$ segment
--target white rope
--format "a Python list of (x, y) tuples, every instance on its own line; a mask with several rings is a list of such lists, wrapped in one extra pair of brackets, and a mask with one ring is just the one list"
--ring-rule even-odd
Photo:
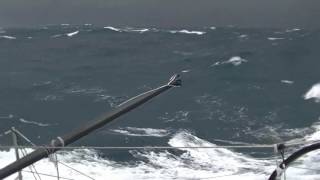
[[(42, 173), (38, 173), (41, 175), (51, 177), (55, 177), (57, 176), (53, 175)], [(63, 177), (60, 177), (60, 179), (71, 180), (75, 180), (73, 179)], [(29, 173), (33, 173), (35, 172), (24, 170), (21, 171)]]
[(95, 179), (78, 170), (71, 167), (63, 163), (58, 161), (58, 163), (59, 163), (64, 166), (73, 170), (84, 176), (88, 177), (90, 179), (95, 180)]
[(43, 148), (52, 149), (92, 149), (109, 150), (116, 149), (121, 150), (121, 149), (125, 150), (136, 149), (211, 149), (230, 148), (245, 148), (243, 149), (250, 148), (272, 148), (275, 146), (273, 145), (233, 145), (229, 146), (67, 146), (63, 147), (57, 146), (56, 147), (50, 146), (0, 146), (0, 148), (14, 148), (12, 147), (20, 148), (24, 148), (39, 149)]
[[(40, 180), (41, 180), (41, 178), (34, 165), (35, 164), (31, 164), (31, 166), (29, 166), (30, 171), (32, 172), (35, 179), (36, 180), (38, 179), (35, 175), (36, 173), (39, 178), (39, 179)], [(23, 156), (26, 156), (27, 155), (27, 151), (25, 149), (21, 149), (21, 152)], [(32, 169), (32, 167), (34, 169), (34, 173)]]

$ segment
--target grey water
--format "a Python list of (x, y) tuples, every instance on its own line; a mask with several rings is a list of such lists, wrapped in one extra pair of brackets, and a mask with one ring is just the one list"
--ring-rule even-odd
[[(96, 131), (73, 145), (86, 146), (167, 146), (169, 141), (178, 133), (185, 132), (203, 140), (219, 145), (228, 145), (236, 143), (261, 144), (273, 144), (303, 138), (315, 132), (314, 124), (318, 122), (320, 105), (311, 99), (307, 100), (303, 97), (313, 85), (319, 82), (320, 70), (319, 51), (320, 31), (312, 29), (277, 29), (220, 27), (214, 28), (206, 27), (195, 29), (162, 29), (145, 27), (141, 28), (115, 27), (98, 27), (91, 25), (49, 25), (40, 27), (24, 28), (1, 28), (0, 40), (0, 145), (11, 145), (11, 140), (2, 133), (14, 126), (37, 144), (46, 144), (53, 138), (64, 134), (75, 128), (84, 124), (133, 96), (164, 84), (175, 73), (182, 74), (183, 86), (172, 90), (162, 95), (104, 127)], [(106, 150), (98, 152), (100, 157), (118, 162), (145, 161), (130, 151)], [(245, 149), (233, 151), (255, 158), (268, 158), (274, 154), (270, 149)], [(178, 157), (182, 151), (168, 151)]]

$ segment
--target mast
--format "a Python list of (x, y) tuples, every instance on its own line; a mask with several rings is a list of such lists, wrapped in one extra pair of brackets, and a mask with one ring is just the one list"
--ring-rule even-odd
[(90, 122), (85, 125), (78, 128), (63, 136), (59, 136), (51, 141), (50, 145), (44, 146), (47, 148), (41, 148), (37, 149), (24, 157), (8, 165), (0, 170), (0, 179), (3, 179), (36, 162), (42, 159), (59, 150), (63, 147), (68, 145), (76, 141), (92, 132), (97, 129), (101, 127), (132, 110), (143, 104), (149, 100), (173, 87), (181, 86), (181, 81), (180, 76), (176, 74), (177, 75), (172, 76), (167, 84), (141, 94), (126, 101), (118, 106), (113, 110)]

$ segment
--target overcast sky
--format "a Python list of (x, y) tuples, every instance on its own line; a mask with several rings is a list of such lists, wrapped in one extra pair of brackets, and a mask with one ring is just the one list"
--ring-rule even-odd
[(152, 26), (159, 27), (191, 27), (220, 26), (233, 25), (245, 27), (280, 27), (291, 28), (295, 27), (306, 28), (320, 28), (320, 0), (0, 0), (0, 26), (29, 26), (49, 24), (59, 24), (63, 23), (76, 24), (90, 23), (101, 26), (111, 25), (116, 26), (133, 26), (148, 27)]

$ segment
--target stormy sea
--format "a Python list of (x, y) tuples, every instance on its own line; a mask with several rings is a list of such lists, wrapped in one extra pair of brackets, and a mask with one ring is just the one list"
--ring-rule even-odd
[[(48, 144), (54, 138), (65, 134), (106, 112), (115, 108), (121, 103), (139, 94), (167, 83), (170, 77), (176, 73), (181, 74), (183, 87), (174, 88), (71, 145), (85, 147), (77, 149), (68, 149), (57, 152), (57, 159), (63, 164), (59, 165), (60, 178), (80, 180), (94, 179), (99, 180), (111, 179), (116, 180), (142, 179), (163, 180), (239, 179), (252, 180), (267, 179), (272, 172), (282, 160), (280, 155), (274, 152), (273, 144), (288, 142), (298, 144), (285, 150), (285, 157), (311, 142), (320, 141), (320, 83), (320, 45), (320, 30), (295, 28), (289, 29), (243, 28), (232, 26), (221, 27), (183, 28), (162, 29), (155, 27), (118, 27), (108, 26), (102, 27), (89, 24), (79, 25), (62, 24), (23, 28), (0, 28), (0, 168), (4, 167), (15, 160), (15, 154), (11, 135), (5, 132), (14, 127), (21, 132), (36, 145)], [(302, 157), (286, 170), (286, 179), (320, 179), (319, 151), (315, 151)], [(30, 173), (32, 167), (25, 168), (22, 172), (23, 179), (58, 179), (47, 175), (57, 176), (55, 164), (47, 158), (34, 164), (39, 176)], [(137, 147), (152, 146), (181, 147), (176, 149), (95, 149), (88, 146), (109, 147)], [(18, 144), (28, 146), (29, 143), (19, 138)], [(247, 146), (247, 148), (233, 148), (227, 146)], [(17, 173), (5, 179), (16, 179)], [(213, 147), (211, 148), (187, 148), (189, 147)], [(33, 151), (28, 147), (24, 153)]]

